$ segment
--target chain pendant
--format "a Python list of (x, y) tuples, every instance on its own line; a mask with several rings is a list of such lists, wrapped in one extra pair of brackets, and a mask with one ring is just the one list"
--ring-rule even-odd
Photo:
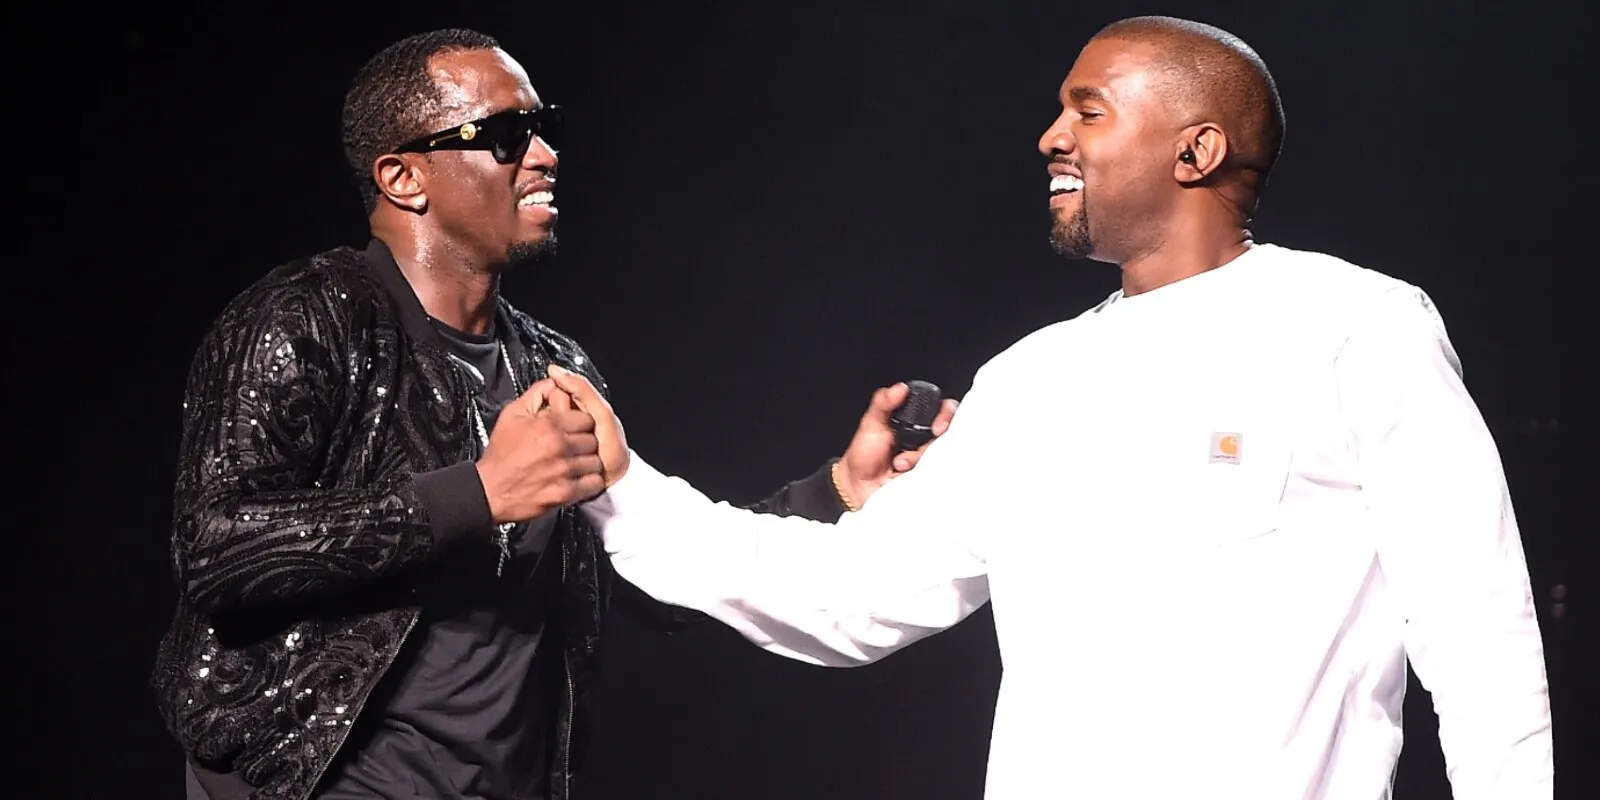
[[(496, 577), (503, 577), (505, 567), (511, 555), (509, 532), (515, 527), (515, 523), (496, 525), (495, 542), (499, 551), (496, 569)], [(486, 448), (488, 444), (489, 434), (475, 401), (469, 401), (469, 406), (481, 447)], [(501, 341), (500, 348), (504, 367), (507, 371), (515, 391), (519, 396), (523, 390), (505, 345)], [(483, 384), (487, 385), (482, 375), (475, 367), (452, 354), (453, 359), (472, 373)]]
[[(503, 577), (503, 570), (511, 555), (509, 533), (515, 525), (508, 523), (498, 527), (496, 538), (499, 554), (496, 572), (496, 577)], [(516, 395), (520, 396), (523, 390), (515, 368), (502, 339), (500, 346), (503, 367), (507, 372)], [(484, 446), (487, 446), (488, 436), (486, 431), (483, 437)]]

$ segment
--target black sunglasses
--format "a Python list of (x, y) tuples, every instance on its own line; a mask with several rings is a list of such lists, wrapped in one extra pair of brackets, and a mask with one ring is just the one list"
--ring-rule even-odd
[(520, 161), (524, 156), (533, 136), (537, 135), (552, 149), (558, 148), (561, 120), (561, 110), (559, 106), (550, 105), (534, 110), (513, 109), (468, 122), (459, 126), (416, 139), (397, 148), (396, 153), (422, 153), (443, 150), (490, 151), (497, 163), (510, 164)]

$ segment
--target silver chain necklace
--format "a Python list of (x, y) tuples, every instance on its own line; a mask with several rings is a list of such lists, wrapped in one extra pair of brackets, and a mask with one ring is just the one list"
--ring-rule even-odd
[[(503, 570), (510, 556), (510, 532), (517, 524), (509, 521), (496, 526), (495, 542), (499, 550), (496, 576), (503, 576)], [(489, 433), (485, 425), (476, 400), (471, 400), (469, 404), (471, 415), (480, 441), (480, 452), (488, 447)], [(499, 345), (503, 368), (507, 370), (516, 396), (520, 397), (524, 390), (513, 366), (505, 345), (502, 341)], [(475, 366), (452, 353), (450, 357), (457, 363), (472, 374), (487, 391), (488, 387), (486, 378)]]

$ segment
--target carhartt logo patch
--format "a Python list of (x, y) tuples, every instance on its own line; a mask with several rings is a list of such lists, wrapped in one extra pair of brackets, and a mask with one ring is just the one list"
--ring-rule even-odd
[(1211, 440), (1209, 462), (1217, 463), (1239, 464), (1242, 451), (1242, 433), (1218, 432), (1212, 434)]

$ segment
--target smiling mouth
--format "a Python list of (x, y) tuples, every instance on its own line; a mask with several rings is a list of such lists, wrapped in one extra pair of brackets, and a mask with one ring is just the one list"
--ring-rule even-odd
[(1084, 184), (1081, 178), (1070, 175), (1056, 175), (1051, 178), (1049, 186), (1051, 197), (1077, 192), (1083, 189)]
[(547, 191), (536, 191), (523, 196), (518, 202), (518, 207), (532, 207), (541, 208), (547, 210), (554, 210), (553, 203), (554, 197), (553, 192)]

